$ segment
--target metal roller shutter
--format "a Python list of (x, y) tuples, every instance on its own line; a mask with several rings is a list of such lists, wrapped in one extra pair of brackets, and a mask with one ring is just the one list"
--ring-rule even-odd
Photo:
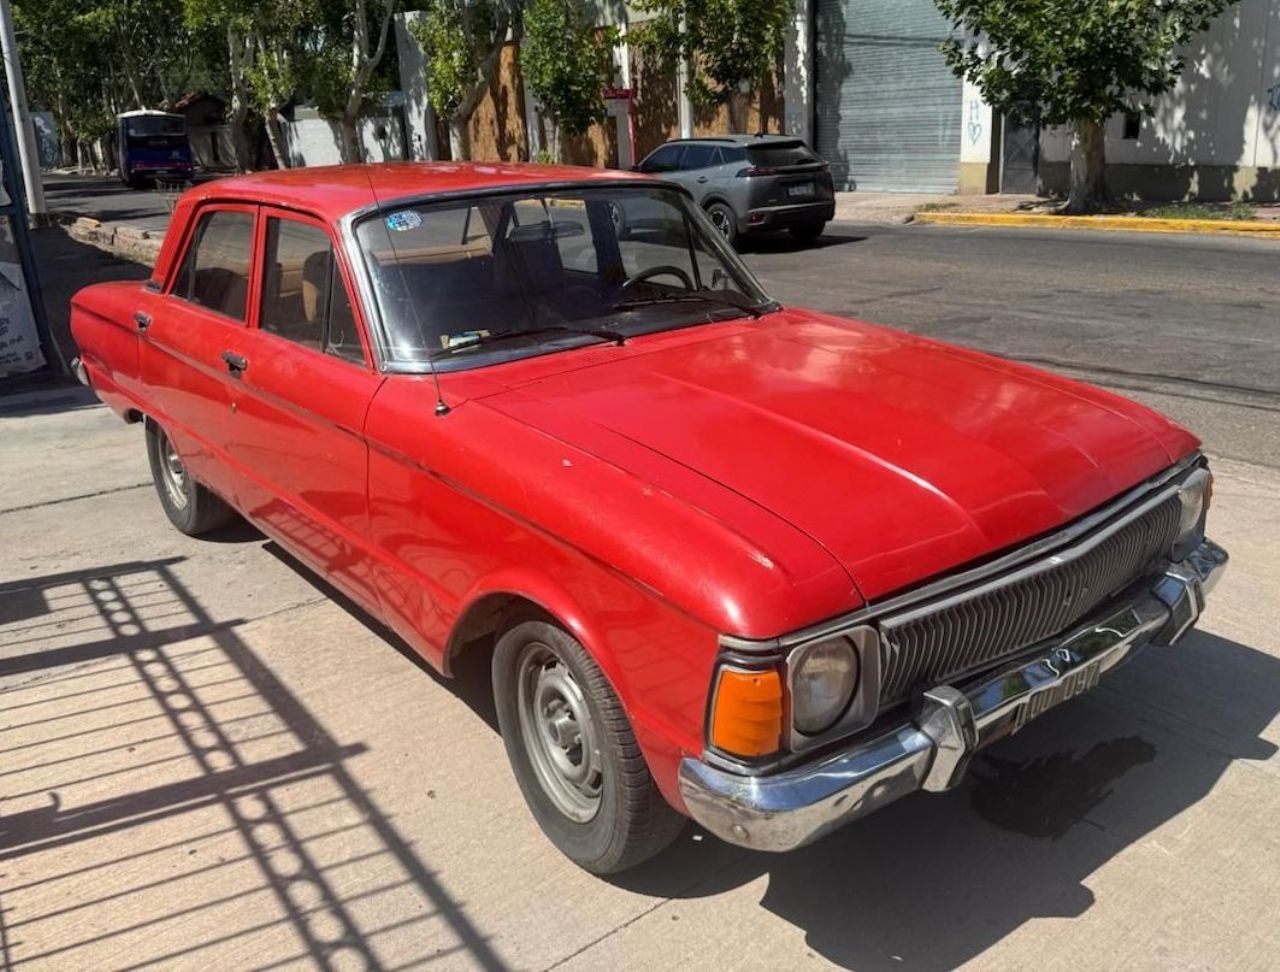
[(962, 83), (947, 67), (937, 45), (949, 35), (950, 25), (930, 0), (815, 0), (816, 116), (815, 120), (816, 148), (830, 163), (837, 188), (889, 191), (953, 192), (957, 185), (962, 123)]

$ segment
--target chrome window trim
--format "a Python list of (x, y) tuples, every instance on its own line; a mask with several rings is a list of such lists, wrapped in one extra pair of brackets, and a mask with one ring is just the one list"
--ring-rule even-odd
[(930, 602), (923, 610), (932, 610), (938, 598), (992, 578), (991, 587), (1002, 586), (1020, 573), (1019, 568), (1105, 526), (1108, 535), (1174, 494), (1181, 485), (1181, 477), (1203, 463), (1203, 454), (1198, 450), (1067, 527), (1031, 543), (1022, 545), (987, 563), (940, 579), (882, 601), (873, 601), (851, 613), (771, 639), (755, 640), (725, 634), (720, 637), (721, 649), (745, 654), (776, 653), (810, 641), (844, 634), (865, 623), (925, 602)]

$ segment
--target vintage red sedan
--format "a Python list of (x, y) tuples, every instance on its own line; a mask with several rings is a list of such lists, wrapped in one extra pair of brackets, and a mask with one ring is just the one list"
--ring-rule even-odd
[(687, 813), (723, 839), (761, 850), (792, 849), (910, 792), (954, 787), (972, 753), (1085, 690), (1143, 645), (1172, 645), (1197, 619), (1227, 557), (1204, 533), (1212, 480), (1195, 437), (1146, 408), (1104, 391), (1005, 360), (770, 300), (683, 190), (639, 175), (531, 165), (385, 164), (270, 173), (216, 181), (183, 195), (151, 280), (93, 285), (73, 299), (79, 373), (125, 420), (142, 423), (160, 503), (177, 529), (199, 535), (241, 513), (448, 673), (460, 652), (490, 652), (497, 712), (516, 780), (545, 834), (583, 868), (610, 873), (638, 863), (671, 841)]

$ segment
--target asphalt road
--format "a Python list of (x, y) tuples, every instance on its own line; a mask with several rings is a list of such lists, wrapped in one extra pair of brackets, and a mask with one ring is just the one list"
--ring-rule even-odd
[[(783, 969), (831, 966), (860, 969), (1267, 969), (1279, 966), (1280, 805), (1280, 482), (1274, 443), (1277, 309), (1274, 248), (1231, 241), (904, 228), (839, 229), (817, 250), (766, 242), (747, 257), (779, 298), (910, 328), (1128, 385), (1205, 434), (1218, 473), (1211, 530), (1234, 559), (1199, 628), (1175, 649), (1147, 652), (1093, 691), (976, 758), (967, 781), (947, 794), (913, 796), (792, 855), (766, 856), (729, 847), (691, 826), (670, 850), (630, 875), (604, 882), (569, 866), (538, 833), (509, 774), (480, 657), (449, 682), (438, 679), (279, 549), (246, 527), (199, 542), (176, 534), (153, 496), (139, 432), (67, 388), (0, 401), (0, 968), (98, 968)], [(111, 266), (59, 251), (57, 293), (73, 290), (75, 273), (110, 276)]]
[(769, 291), (782, 301), (882, 323), (1032, 363), (1103, 385), (1154, 405), (1195, 430), (1212, 453), (1280, 467), (1280, 242), (1223, 237), (1060, 231), (976, 229), (933, 226), (833, 226), (818, 249), (794, 247), (784, 238), (762, 240), (743, 254)]

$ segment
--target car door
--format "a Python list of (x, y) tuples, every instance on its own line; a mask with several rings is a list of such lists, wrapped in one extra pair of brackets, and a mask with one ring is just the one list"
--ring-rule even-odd
[(256, 523), (370, 611), (379, 610), (369, 550), (367, 496), (368, 452), (363, 432), (366, 410), (381, 381), (367, 353), (347, 268), (326, 225), (317, 219), (263, 206), (259, 223), (258, 254), (249, 323), (239, 361), (237, 429), (231, 449), (248, 476), (239, 498), (240, 508)]
[(709, 193), (715, 186), (716, 167), (719, 163), (719, 146), (691, 142), (686, 148), (680, 160), (680, 169), (677, 180), (692, 192), (695, 201), (701, 206)]
[(237, 355), (246, 330), (251, 268), (254, 253), (256, 206), (214, 203), (201, 208), (191, 219), (181, 255), (160, 293), (140, 302), (135, 318), (140, 334), (139, 371), (148, 395), (151, 417), (161, 424), (191, 473), (215, 492), (235, 503), (240, 478), (229, 448), (235, 431), (236, 384), (229, 361)]

